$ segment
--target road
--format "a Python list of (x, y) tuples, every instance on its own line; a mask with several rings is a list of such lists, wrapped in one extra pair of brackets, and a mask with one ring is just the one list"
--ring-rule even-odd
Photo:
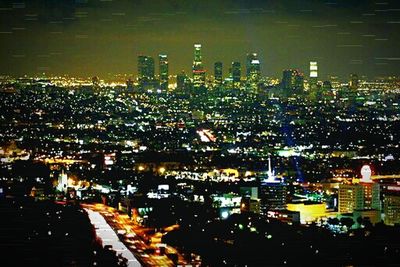
[[(178, 225), (174, 225), (164, 228), (162, 232), (156, 232), (151, 228), (145, 228), (136, 224), (130, 219), (128, 215), (120, 213), (119, 211), (114, 208), (101, 204), (82, 204), (83, 208), (99, 213), (116, 233), (118, 233), (121, 240), (126, 246), (144, 266), (162, 266), (171, 267), (178, 265), (179, 266), (200, 266), (201, 262), (198, 256), (191, 257), (195, 260), (188, 262), (182, 254), (172, 247), (161, 243), (162, 235), (179, 227)], [(176, 257), (176, 265), (174, 263), (172, 258)]]

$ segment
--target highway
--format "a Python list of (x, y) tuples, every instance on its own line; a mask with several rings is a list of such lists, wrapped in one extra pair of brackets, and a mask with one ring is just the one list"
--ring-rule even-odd
[[(162, 234), (180, 227), (177, 225), (173, 225), (163, 229), (163, 233), (159, 232), (155, 232), (153, 228), (145, 228), (134, 223), (126, 214), (122, 214), (115, 209), (102, 204), (82, 204), (84, 209), (99, 213), (107, 223), (120, 238), (120, 239), (129, 250), (143, 266), (161, 266), (172, 267), (177, 265), (186, 266), (200, 266), (201, 262), (198, 256), (192, 257), (194, 259), (192, 262), (188, 262), (183, 255), (178, 252), (175, 248), (161, 243)], [(119, 253), (126, 252), (122, 249)], [(128, 265), (131, 266), (140, 266), (138, 265)], [(176, 263), (171, 259), (175, 258), (175, 262)]]
[(95, 227), (96, 235), (101, 239), (103, 246), (112, 246), (113, 250), (114, 250), (128, 260), (128, 267), (137, 267), (142, 266), (137, 259), (133, 254), (119, 239), (117, 235), (106, 221), (103, 216), (100, 215), (100, 213), (87, 208), (85, 209), (88, 213), (89, 218), (94, 227)]

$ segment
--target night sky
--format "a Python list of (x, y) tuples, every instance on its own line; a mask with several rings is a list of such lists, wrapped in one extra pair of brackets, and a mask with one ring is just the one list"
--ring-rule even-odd
[(203, 44), (203, 57), (206, 69), (212, 73), (212, 66), (215, 61), (223, 61), (225, 75), (232, 61), (240, 61), (244, 67), (246, 52), (259, 52), (263, 75), (280, 77), (283, 68), (300, 68), (308, 75), (308, 61), (318, 60), (321, 79), (326, 79), (328, 75), (338, 75), (345, 79), (353, 72), (373, 78), (378, 75), (398, 75), (400, 64), (400, 1), (377, 0), (373, 1), (339, 0), (309, 1), (291, 0), (241, 0), (200, 1), (180, 0), (28, 0), (24, 2), (0, 0), (0, 74), (18, 75), (43, 73), (50, 74), (66, 74), (83, 77), (98, 75), (102, 79), (110, 74), (125, 73), (136, 75), (137, 71), (136, 63), (138, 53), (156, 57), (159, 53), (168, 53), (171, 73), (174, 74), (183, 69), (190, 73), (193, 56), (193, 43)]

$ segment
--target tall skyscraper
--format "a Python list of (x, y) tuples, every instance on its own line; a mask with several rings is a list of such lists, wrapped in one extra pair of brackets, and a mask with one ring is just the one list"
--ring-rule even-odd
[(318, 66), (316, 61), (311, 61), (310, 64), (310, 80), (309, 82), (310, 86), (310, 90), (313, 90), (317, 89), (318, 75)]
[(194, 47), (194, 58), (192, 70), (193, 72), (193, 85), (195, 89), (206, 86), (205, 85), (205, 77), (206, 73), (203, 66), (202, 59), (201, 48), (201, 44), (195, 44)]
[(258, 58), (257, 53), (249, 53), (247, 54), (246, 63), (246, 74), (247, 84), (248, 84), (253, 87), (257, 85), (260, 79), (261, 73), (260, 62)]
[(299, 91), (304, 89), (304, 74), (299, 71), (300, 70), (292, 69), (288, 69), (283, 71), (283, 76), (281, 84), (281, 87), (285, 90), (295, 90)]
[(138, 56), (138, 74), (139, 82), (144, 83), (149, 82), (154, 80), (155, 69), (154, 60), (152, 57), (143, 55), (139, 55), (141, 56)]
[(230, 70), (230, 74), (232, 78), (233, 83), (238, 84), (236, 83), (240, 83), (241, 75), (241, 66), (240, 62), (232, 62), (231, 68)]
[(188, 77), (184, 71), (182, 69), (182, 72), (176, 75), (178, 76), (176, 77), (177, 83), (177, 88), (176, 88), (178, 92), (186, 92), (188, 88), (186, 87), (190, 86), (188, 84)]
[(159, 72), (160, 86), (161, 90), (165, 92), (168, 88), (169, 75), (168, 66), (168, 59), (167, 55), (163, 54), (160, 54), (159, 57)]
[(223, 80), (223, 66), (222, 62), (215, 62), (214, 65), (214, 74), (215, 84), (217, 85), (221, 85)]

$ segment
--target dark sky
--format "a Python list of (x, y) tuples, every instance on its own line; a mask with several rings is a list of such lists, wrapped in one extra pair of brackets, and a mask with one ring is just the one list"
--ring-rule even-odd
[(136, 61), (138, 54), (156, 56), (160, 53), (168, 53), (171, 73), (176, 73), (183, 69), (190, 72), (193, 56), (193, 43), (203, 44), (203, 57), (207, 71), (211, 71), (214, 61), (223, 61), (225, 74), (231, 61), (240, 61), (244, 65), (246, 52), (259, 52), (263, 75), (280, 76), (283, 68), (300, 68), (308, 75), (308, 62), (313, 59), (318, 61), (321, 79), (334, 74), (347, 78), (350, 72), (371, 77), (379, 75), (398, 75), (400, 64), (400, 0), (357, 1), (353, 0), (229, 0), (71, 0), (31, 0), (23, 2), (16, 0), (0, 0), (0, 74), (18, 75), (43, 73), (54, 74), (66, 74), (84, 77), (97, 75), (103, 78), (109, 73), (137, 73)]

